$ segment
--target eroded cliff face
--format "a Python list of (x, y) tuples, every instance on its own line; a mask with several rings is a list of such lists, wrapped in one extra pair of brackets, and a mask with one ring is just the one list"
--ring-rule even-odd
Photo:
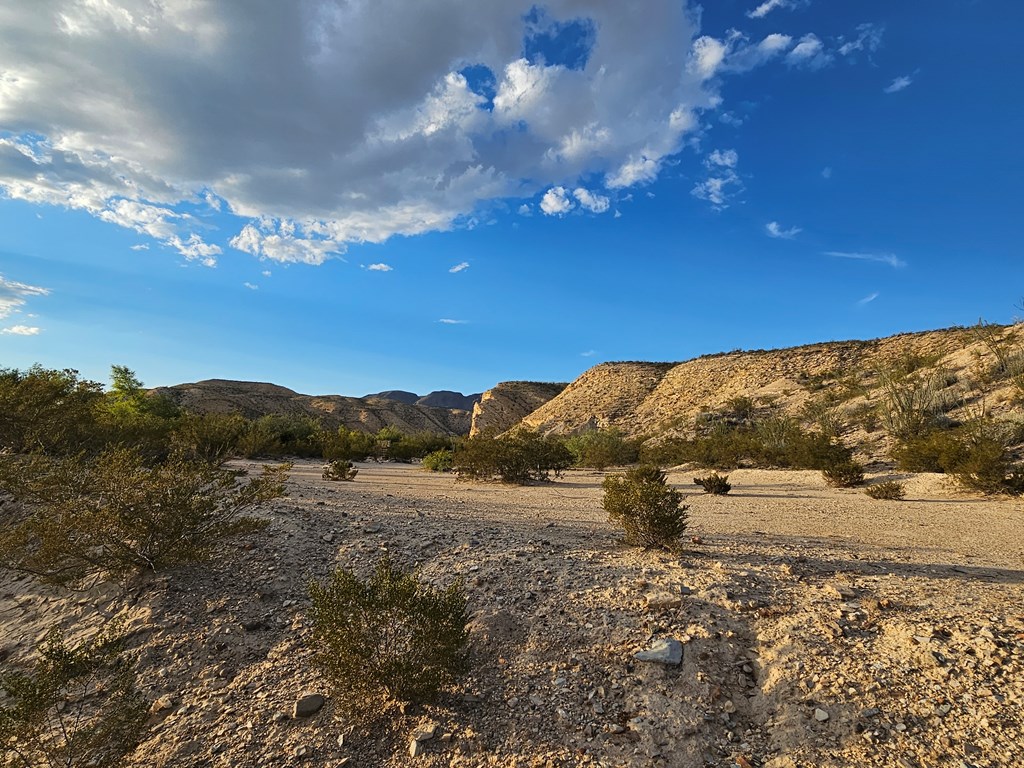
[[(570, 434), (595, 427), (615, 426), (628, 436), (650, 438), (690, 434), (698, 414), (724, 409), (734, 398), (750, 398), (756, 405), (797, 417), (809, 424), (808, 413), (828, 408), (846, 425), (844, 437), (873, 454), (882, 450), (885, 432), (860, 416), (877, 407), (884, 397), (878, 372), (902, 363), (912, 365), (919, 375), (943, 378), (944, 397), (952, 404), (947, 413), (953, 419), (966, 418), (983, 403), (986, 409), (997, 416), (1024, 416), (1015, 398), (1018, 392), (1006, 379), (983, 385), (982, 381), (997, 362), (994, 354), (971, 327), (899, 335), (872, 341), (830, 342), (780, 350), (740, 352), (704, 357), (680, 363), (605, 363), (588, 370), (562, 392), (523, 418), (523, 424), (546, 433)], [(1024, 350), (1024, 326), (1017, 325), (999, 331), (1011, 345)]]
[(473, 408), (472, 417), (471, 436), (484, 432), (491, 433), (501, 433), (513, 427), (534, 411), (562, 392), (567, 385), (563, 383), (548, 383), (516, 381), (501, 383), (484, 393)]
[(311, 396), (297, 393), (287, 388), (271, 384), (214, 379), (194, 383), (158, 388), (154, 392), (169, 397), (181, 407), (194, 413), (238, 413), (250, 419), (273, 414), (312, 417), (331, 430), (340, 426), (373, 433), (386, 426), (394, 427), (404, 433), (429, 432), (457, 435), (468, 434), (471, 423), (471, 414), (465, 410), (429, 407), (380, 398), (356, 398), (337, 395)]

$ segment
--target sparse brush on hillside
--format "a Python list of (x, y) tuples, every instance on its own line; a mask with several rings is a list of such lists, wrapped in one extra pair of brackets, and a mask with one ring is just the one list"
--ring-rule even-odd
[(906, 441), (925, 434), (939, 424), (939, 417), (954, 405), (958, 395), (949, 391), (948, 373), (944, 371), (927, 371), (917, 374), (918, 368), (905, 361), (902, 366), (885, 369), (878, 372), (878, 380), (882, 391), (883, 403), (880, 413), (883, 425), (891, 437), (899, 441)]
[(367, 581), (350, 571), (338, 568), (326, 584), (311, 582), (309, 589), (312, 605), (314, 647), (320, 669), (333, 684), (335, 697), (343, 711), (358, 717), (368, 717), (383, 711), (395, 702), (423, 703), (432, 701), (467, 668), (467, 600), (459, 582), (441, 591), (424, 584), (413, 574), (402, 571), (384, 557)]
[(288, 465), (264, 468), (261, 477), (242, 484), (235, 473), (177, 457), (150, 467), (136, 450), (112, 449), (93, 459), (0, 456), (0, 488), (25, 504), (23, 517), (6, 517), (0, 524), (0, 567), (31, 573), (58, 584), (77, 585), (96, 577), (125, 578), (140, 570), (157, 570), (210, 557), (226, 537), (257, 530), (265, 523), (243, 514), (262, 503), (282, 495)]
[(728, 480), (728, 476), (721, 476), (716, 472), (702, 478), (694, 478), (694, 483), (701, 486), (706, 493), (713, 495), (724, 495), (728, 494), (732, 487)]
[(521, 427), (497, 437), (481, 435), (464, 440), (457, 446), (454, 457), (454, 468), (460, 477), (482, 480), (498, 479), (503, 482), (517, 484), (548, 481), (552, 472), (557, 475), (572, 465), (573, 458), (562, 440), (552, 436), (542, 436), (537, 432)]
[(116, 768), (141, 740), (147, 715), (145, 699), (137, 692), (116, 623), (95, 640), (69, 646), (59, 630), (49, 632), (39, 646), (34, 665), (21, 671), (5, 671), (0, 677), (0, 689), (4, 694), (0, 712), (0, 765), (11, 768), (57, 767), (78, 768), (97, 766)]
[(1024, 400), (1024, 347), (1013, 334), (1013, 330), (987, 323), (981, 320), (975, 328), (974, 333), (977, 340), (982, 343), (991, 356), (992, 362), (981, 370), (982, 385), (988, 387), (1000, 382), (1008, 382), (1015, 388), (1018, 401)]
[(611, 427), (584, 432), (569, 438), (564, 442), (566, 447), (572, 455), (576, 466), (592, 468), (601, 471), (610, 466), (621, 466), (635, 462), (638, 457), (639, 450), (635, 441), (627, 440), (618, 428)]
[(624, 530), (626, 543), (646, 547), (658, 546), (673, 550), (678, 549), (681, 538), (687, 528), (687, 506), (682, 503), (683, 497), (680, 492), (667, 486), (665, 473), (657, 467), (649, 465), (641, 465), (627, 470), (624, 474), (608, 476), (603, 481), (603, 507), (608, 513), (610, 522)]

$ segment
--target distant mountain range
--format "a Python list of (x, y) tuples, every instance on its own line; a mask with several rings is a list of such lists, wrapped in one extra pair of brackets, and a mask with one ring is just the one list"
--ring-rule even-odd
[(365, 395), (362, 400), (379, 399), (390, 400), (410, 405), (418, 405), (437, 408), (455, 409), (472, 411), (475, 404), (481, 400), (482, 393), (464, 395), (460, 392), (443, 390), (435, 391), (423, 396), (405, 390), (389, 390), (377, 393)]

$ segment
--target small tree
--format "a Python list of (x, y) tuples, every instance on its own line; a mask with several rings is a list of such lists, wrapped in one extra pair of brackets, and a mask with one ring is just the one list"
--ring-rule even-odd
[(39, 768), (100, 766), (114, 768), (120, 765), (141, 739), (146, 718), (146, 703), (134, 687), (134, 678), (123, 654), (123, 642), (116, 636), (117, 625), (93, 641), (69, 647), (58, 629), (51, 630), (38, 648), (38, 658), (29, 670), (21, 672), (7, 672), (0, 676), (0, 686), (6, 697), (0, 709), (0, 764), (6, 767)]
[(606, 477), (603, 483), (604, 492), (603, 505), (609, 516), (610, 522), (624, 529), (626, 543), (638, 546), (659, 546), (676, 550), (687, 525), (687, 506), (681, 503), (683, 498), (680, 492), (667, 486), (665, 473), (655, 466), (642, 465), (628, 470), (624, 474)]
[(465, 669), (468, 619), (466, 598), (459, 583), (440, 591), (422, 583), (415, 575), (399, 570), (385, 557), (379, 561), (371, 577), (364, 581), (349, 570), (337, 569), (326, 584), (313, 582), (309, 585), (317, 660), (325, 676), (334, 684), (336, 697), (342, 709), (363, 716), (385, 708), (391, 702), (423, 703), (431, 701)]

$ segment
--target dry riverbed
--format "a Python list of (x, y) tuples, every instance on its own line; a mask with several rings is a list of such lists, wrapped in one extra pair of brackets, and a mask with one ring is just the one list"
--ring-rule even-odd
[[(705, 497), (687, 472), (672, 472), (669, 480), (689, 494), (692, 540), (679, 555), (626, 548), (601, 509), (601, 473), (574, 471), (552, 484), (522, 488), (461, 482), (405, 465), (365, 464), (352, 484), (322, 481), (319, 463), (299, 461), (288, 485), (288, 496), (262, 510), (272, 523), (264, 532), (233, 541), (216, 562), (157, 576), (125, 592), (108, 585), (83, 594), (53, 591), (26, 579), (0, 581), (0, 654), (22, 660), (53, 622), (82, 633), (116, 615), (126, 620), (141, 687), (153, 703), (150, 730), (129, 764), (153, 766), (584, 766), (1007, 766), (1020, 762), (1024, 734), (1024, 503), (959, 495), (935, 475), (909, 477), (905, 502), (872, 501), (860, 491), (828, 489), (817, 472), (736, 471), (729, 497)], [(362, 727), (339, 718), (312, 661), (306, 585), (341, 565), (366, 573), (384, 551), (440, 586), (462, 578), (472, 610), (472, 673), (441, 702)], [(680, 640), (684, 652), (678, 667), (637, 660), (634, 655), (662, 639)], [(293, 706), (305, 693), (325, 694), (326, 704), (309, 717), (293, 717)], [(409, 754), (414, 732), (424, 728), (434, 734)]]

